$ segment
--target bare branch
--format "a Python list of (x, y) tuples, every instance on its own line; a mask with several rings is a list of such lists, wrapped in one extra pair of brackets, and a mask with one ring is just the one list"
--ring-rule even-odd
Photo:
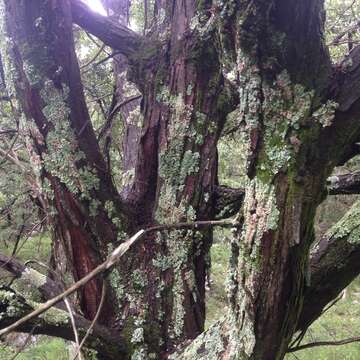
[(347, 287), (360, 273), (360, 264), (359, 260), (360, 252), (360, 243), (358, 238), (358, 234), (360, 225), (360, 203), (358, 200), (339, 222), (332, 227), (328, 233), (321, 238), (312, 251), (310, 263), (311, 271), (311, 283), (310, 287), (306, 288), (303, 308), (298, 323), (298, 330), (304, 331), (323, 313), (323, 309), (332, 301), (337, 298), (343, 289)]
[(126, 56), (129, 56), (139, 49), (142, 37), (128, 28), (113, 21), (107, 17), (101, 15), (94, 12), (85, 4), (79, 0), (72, 0), (71, 2), (73, 19), (74, 22), (85, 30), (96, 36), (107, 45), (119, 51)]
[(360, 194), (360, 172), (356, 172), (352, 173), (333, 176), (329, 177), (327, 181), (328, 189), (329, 194), (331, 195), (346, 194), (344, 195), (355, 194)]
[[(51, 308), (48, 313), (33, 319), (17, 328), (17, 331), (30, 333), (35, 325), (34, 334), (38, 334), (59, 337), (67, 340), (74, 341), (74, 335), (69, 315), (67, 311), (56, 308)], [(128, 353), (125, 342), (117, 331), (110, 329), (95, 323), (85, 345), (96, 350), (98, 354), (98, 358), (102, 360), (125, 358)], [(6, 326), (21, 318), (33, 309), (41, 305), (37, 303), (34, 298), (26, 299), (11, 288), (0, 288), (1, 304), (1, 325)], [(80, 315), (74, 313), (75, 323), (80, 336), (84, 336), (91, 325), (91, 322)]]
[(339, 45), (340, 41), (344, 36), (350, 32), (352, 32), (360, 28), (360, 20), (357, 21), (357, 22), (351, 25), (345, 29), (332, 40), (328, 45), (329, 46)]
[(360, 341), (360, 336), (356, 337), (354, 337), (346, 339), (335, 341), (322, 341), (309, 343), (291, 348), (286, 352), (290, 353), (315, 347), (324, 346), (337, 346), (344, 345)]

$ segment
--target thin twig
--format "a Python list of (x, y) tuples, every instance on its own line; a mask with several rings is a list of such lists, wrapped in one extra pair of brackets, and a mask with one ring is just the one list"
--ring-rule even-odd
[(49, 300), (27, 315), (0, 331), (0, 336), (6, 335), (8, 333), (14, 330), (21, 325), (34, 318), (40, 315), (53, 306), (76, 291), (87, 283), (92, 279), (101, 273), (112, 268), (121, 257), (131, 246), (134, 243), (145, 234), (145, 230), (141, 230), (132, 237), (127, 241), (123, 243), (115, 249), (105, 262), (101, 264), (65, 291), (62, 293)]
[(360, 20), (359, 20), (355, 23), (351, 25), (345, 29), (332, 40), (328, 45), (329, 46), (335, 45), (339, 44), (339, 42), (344, 36), (350, 32), (352, 32), (360, 28)]
[(73, 359), (74, 360), (79, 356), (80, 358), (81, 356), (81, 350), (85, 342), (90, 334), (98, 319), (100, 315), (104, 303), (106, 291), (106, 282), (107, 281), (103, 280), (102, 285), (102, 290), (100, 302), (96, 313), (95, 316), (86, 332), (86, 333), (81, 342)]
[[(110, 54), (109, 54), (105, 57), (94, 64), (93, 65), (93, 66), (87, 69), (82, 72), (83, 75), (92, 70), (96, 67), (111, 59), (117, 55), (122, 54), (119, 52), (114, 52)], [(115, 61), (117, 60), (115, 59), (114, 59)]]
[(314, 347), (325, 346), (337, 346), (349, 344), (355, 342), (359, 342), (360, 340), (360, 336), (356, 337), (354, 337), (346, 339), (335, 341), (324, 341), (314, 342), (302, 345), (288, 349), (287, 353), (290, 353), (310, 348)]
[[(79, 342), (79, 338), (78, 333), (72, 308), (69, 300), (68, 297), (65, 297), (64, 300), (65, 305), (70, 317), (71, 323), (73, 329), (75, 341), (77, 348), (80, 348)], [(45, 264), (39, 261), (35, 260), (29, 260), (24, 263), (25, 267), (29, 265), (30, 263), (34, 263), (39, 265), (44, 268), (54, 276), (58, 283), (62, 287), (64, 291), (65, 289), (60, 277), (55, 271)], [(79, 357), (82, 360), (81, 353)]]
[(87, 67), (93, 62), (96, 60), (103, 50), (105, 46), (104, 44), (103, 44), (92, 58), (86, 63), (80, 67), (80, 71), (81, 70)]
[(18, 355), (25, 349), (28, 344), (28, 343), (32, 336), (37, 326), (36, 324), (31, 330), (26, 338), (24, 342), (14, 355), (10, 360), (15, 360)]

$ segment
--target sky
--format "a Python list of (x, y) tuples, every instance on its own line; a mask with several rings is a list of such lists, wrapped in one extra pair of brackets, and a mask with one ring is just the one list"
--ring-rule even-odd
[(83, 0), (91, 9), (101, 14), (102, 15), (106, 16), (107, 15), (106, 12), (101, 3), (100, 0)]

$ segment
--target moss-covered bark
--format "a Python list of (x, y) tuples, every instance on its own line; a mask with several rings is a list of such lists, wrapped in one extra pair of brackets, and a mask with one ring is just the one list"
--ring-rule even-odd
[[(94, 268), (106, 254), (106, 244), (117, 240), (117, 224), (111, 217), (106, 206), (110, 202), (118, 212), (118, 222), (127, 223), (121, 209), (122, 205), (100, 151), (86, 106), (73, 42), (71, 14), (68, 1), (43, 4), (39, 2), (4, 1), (1, 3), (3, 14), (2, 27), (4, 43), (1, 51), (7, 60), (5, 68), (7, 77), (7, 88), (11, 96), (17, 96), (19, 108), (24, 112), (24, 126), (27, 130), (32, 150), (31, 156), (32, 164), (38, 177), (42, 180), (42, 191), (49, 203), (49, 223), (53, 228), (56, 240), (54, 250), (61, 248), (65, 256), (56, 258), (55, 263), (58, 270), (69, 269), (75, 279), (79, 279)], [(94, 280), (85, 286), (80, 296), (82, 311), (90, 318), (94, 316), (100, 300), (101, 286), (98, 280)], [(113, 311), (109, 305), (102, 315), (109, 320), (113, 315)]]
[[(18, 330), (24, 332), (32, 332), (32, 334), (42, 334), (59, 337), (67, 340), (74, 341), (74, 331), (71, 322), (69, 312), (58, 308), (51, 308), (37, 318), (30, 321), (19, 327)], [(96, 325), (87, 340), (85, 346), (90, 348), (96, 351), (98, 359), (103, 360), (119, 359), (119, 356), (124, 359), (128, 359), (128, 351), (124, 345), (123, 341), (118, 334), (100, 325)], [(3, 328), (20, 319), (41, 304), (37, 303), (31, 296), (17, 293), (12, 289), (4, 287), (0, 289), (0, 323)], [(91, 322), (79, 315), (74, 314), (74, 318), (78, 334), (82, 338), (86, 334)], [(35, 292), (37, 287), (34, 287)]]
[[(139, 113), (124, 114), (131, 125), (136, 120), (135, 136), (125, 137), (125, 149), (132, 152), (124, 167), (133, 178), (120, 195), (112, 182), (109, 162), (104, 161), (85, 103), (72, 37), (70, 1), (1, 0), (2, 11), (5, 15), (3, 31), (7, 36), (2, 52), (10, 94), (17, 96), (26, 117), (34, 151), (33, 161), (43, 182), (43, 189), (56, 211), (52, 222), (75, 279), (83, 276), (97, 265), (119, 241), (138, 229), (160, 223), (213, 219), (218, 214), (216, 145), (228, 113), (239, 103), (239, 120), (246, 138), (247, 172), (243, 211), (237, 217), (245, 226), (233, 236), (229, 294), (230, 310), (224, 322), (215, 326), (196, 340), (179, 358), (282, 359), (295, 330), (302, 307), (307, 282), (309, 248), (313, 240), (313, 220), (316, 208), (322, 199), (326, 179), (334, 166), (348, 154), (352, 143), (358, 138), (360, 125), (354, 121), (360, 102), (353, 97), (345, 104), (339, 104), (346, 89), (339, 80), (337, 91), (332, 92), (333, 88), (329, 58), (322, 37), (322, 1), (229, 1), (212, 4), (208, 1), (157, 1), (153, 28), (145, 38), (141, 38), (123, 26), (88, 12), (85, 6), (74, 0), (72, 9), (75, 21), (127, 56), (130, 77), (142, 95)], [(212, 235), (210, 230), (192, 231), (183, 230), (149, 235), (108, 276), (110, 293), (101, 319), (123, 336), (127, 348), (126, 356), (135, 359), (162, 358), (186, 340), (197, 336), (203, 329), (205, 310), (205, 278)], [(93, 318), (100, 296), (99, 281), (94, 280), (83, 287), (81, 306), (86, 317)], [(357, 75), (358, 67), (351, 65), (352, 72)], [(348, 138), (336, 136), (343, 131)]]

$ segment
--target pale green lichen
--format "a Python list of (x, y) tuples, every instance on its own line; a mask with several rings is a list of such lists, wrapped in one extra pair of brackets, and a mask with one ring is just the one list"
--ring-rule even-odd
[(18, 279), (32, 284), (36, 287), (40, 288), (45, 285), (47, 281), (47, 277), (37, 271), (30, 268), (25, 268), (25, 269), (22, 273), (20, 278)]
[(184, 182), (187, 176), (197, 172), (199, 170), (200, 154), (196, 152), (194, 154), (191, 150), (187, 150), (184, 155), (182, 160), (181, 167), (180, 178), (180, 182)]
[(172, 329), (170, 329), (170, 337), (175, 339), (182, 336), (184, 328), (184, 321), (185, 311), (183, 302), (184, 300), (184, 289), (182, 280), (180, 275), (175, 273), (175, 278), (173, 290), (174, 297), (173, 308), (173, 318)]
[(135, 168), (133, 168), (126, 171), (122, 174), (121, 175), (121, 186), (123, 187), (130, 186), (133, 182), (135, 175)]
[(187, 346), (184, 352), (176, 353), (169, 356), (169, 360), (191, 360), (195, 359), (204, 360), (220, 359), (222, 354), (228, 349), (229, 344), (227, 344), (228, 340), (227, 334), (224, 334), (224, 330), (222, 328), (223, 319), (219, 320), (213, 325), (205, 332), (196, 338), (191, 344)]
[(360, 202), (357, 201), (343, 217), (341, 220), (332, 227), (330, 229), (327, 233), (327, 236), (330, 238), (334, 237), (337, 238), (342, 238), (347, 237), (347, 242), (350, 244), (356, 245), (360, 244)]
[(52, 81), (46, 81), (44, 87), (41, 91), (41, 95), (46, 104), (42, 111), (47, 119), (52, 123), (53, 127), (49, 132), (46, 139), (48, 151), (43, 156), (45, 169), (53, 175), (59, 178), (62, 183), (64, 183), (71, 192), (78, 194), (85, 199), (92, 199), (91, 191), (99, 188), (100, 181), (95, 170), (86, 165), (79, 168), (77, 164), (81, 161), (85, 159), (85, 155), (79, 148), (74, 131), (69, 124), (69, 120), (70, 110), (67, 104), (67, 100), (69, 95), (69, 89), (64, 86), (61, 90), (54, 87)]
[(144, 328), (140, 327), (134, 330), (131, 340), (132, 343), (142, 343), (144, 340)]
[[(273, 84), (269, 86), (262, 84), (262, 89), (264, 96), (262, 105), (263, 109), (264, 143), (264, 154), (265, 158), (260, 165), (260, 169), (270, 174), (275, 175), (281, 171), (287, 171), (291, 163), (298, 148), (291, 143), (291, 134), (295, 134), (299, 130), (301, 126), (308, 118), (311, 112), (312, 100), (314, 95), (313, 91), (306, 91), (304, 87), (298, 84), (292, 84), (288, 73), (283, 70), (276, 78)], [(301, 145), (299, 140), (297, 146)]]
[(44, 275), (34, 270), (29, 268), (25, 268), (20, 277), (16, 279), (12, 285), (12, 287), (17, 293), (22, 294), (25, 298), (30, 299), (34, 301), (40, 302), (44, 299), (41, 293), (41, 287), (45, 285), (47, 281), (47, 277)]
[(326, 127), (331, 126), (333, 121), (335, 117), (335, 112), (338, 107), (339, 104), (331, 100), (328, 100), (328, 101), (315, 111), (312, 115), (313, 118), (321, 123), (323, 127)]
[(18, 317), (23, 315), (26, 308), (22, 303), (18, 301), (17, 295), (13, 292), (9, 290), (4, 289), (0, 289), (0, 302), (2, 305), (2, 309), (0, 313), (0, 319)]
[(186, 91), (186, 95), (189, 96), (192, 94), (193, 89), (193, 85), (191, 84), (190, 83), (187, 87)]
[(136, 349), (133, 353), (131, 357), (131, 360), (147, 360), (148, 358), (147, 351), (143, 348), (139, 349)]
[(148, 282), (146, 275), (146, 273), (139, 269), (135, 269), (137, 270), (134, 270), (131, 276), (131, 278), (132, 284), (135, 290), (142, 292), (145, 287), (147, 286)]
[(158, 268), (163, 272), (167, 270), (172, 267), (172, 262), (171, 258), (165, 255), (161, 255), (159, 252), (152, 261), (153, 265)]

